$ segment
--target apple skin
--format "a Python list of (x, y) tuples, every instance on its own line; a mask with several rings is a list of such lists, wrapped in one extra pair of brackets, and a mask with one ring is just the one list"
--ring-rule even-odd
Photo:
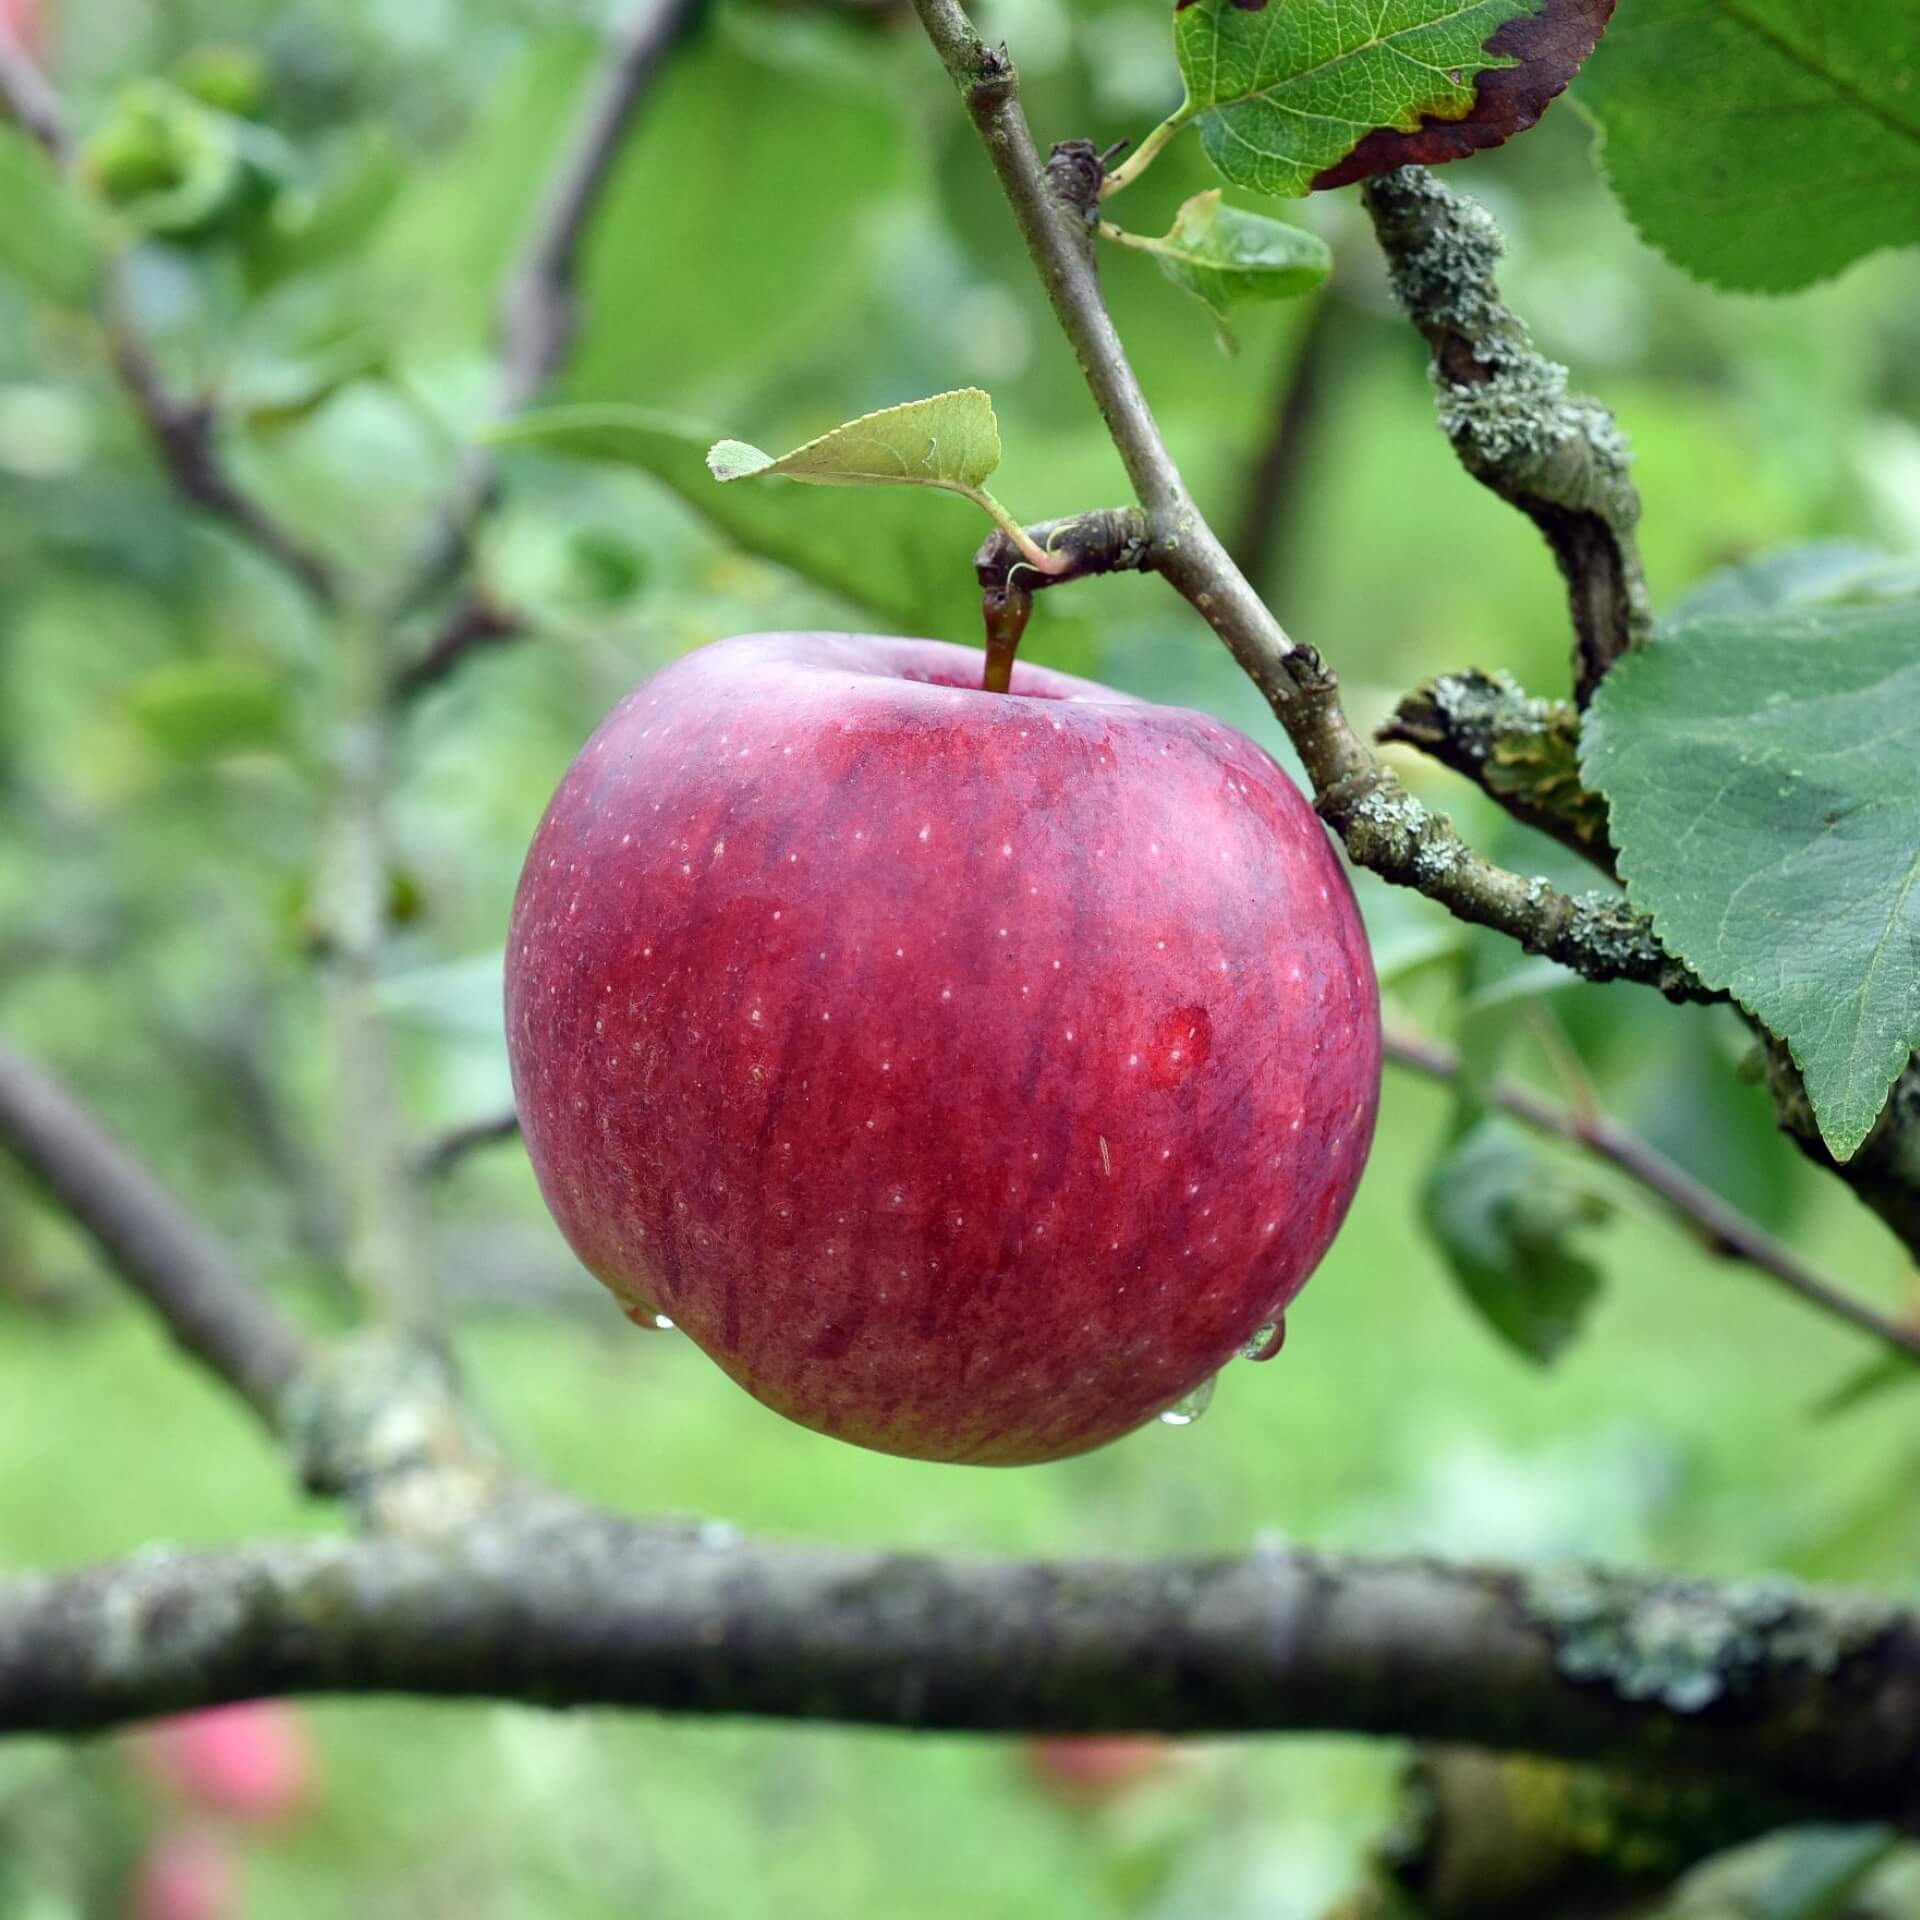
[(248, 1701), (181, 1715), (156, 1723), (139, 1736), (135, 1749), (141, 1769), (164, 1793), (181, 1804), (244, 1827), (271, 1827), (283, 1824), (303, 1810), (313, 1797), (316, 1770), (309, 1733), (296, 1710), (278, 1701)]
[(1298, 789), (1262, 749), (1217, 721), (1022, 664), (1007, 695), (979, 691), (980, 654), (933, 641), (779, 632), (714, 643), (665, 668), (616, 708), (572, 765), (533, 840), (510, 925), (505, 1013), (519, 1115), (544, 1197), (581, 1260), (643, 1325), (667, 1315), (744, 1388), (795, 1422), (867, 1447), (925, 1459), (999, 1465), (1059, 1460), (1127, 1434), (1207, 1380), (1298, 1293), (1342, 1222), (1370, 1149), (1381, 1075), (1378, 995), (1363, 926), (1329, 838)]

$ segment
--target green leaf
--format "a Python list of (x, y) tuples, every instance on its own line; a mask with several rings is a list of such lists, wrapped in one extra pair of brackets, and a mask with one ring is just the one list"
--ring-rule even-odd
[(738, 440), (721, 440), (710, 449), (707, 462), (714, 479), (723, 483), (762, 474), (833, 486), (925, 485), (974, 495), (999, 464), (1001, 447), (990, 397), (978, 388), (965, 388), (871, 413), (838, 427), (779, 458)]
[(706, 463), (712, 432), (671, 415), (612, 402), (559, 407), (523, 416), (489, 435), (494, 444), (633, 468), (661, 481), (742, 549), (780, 563), (877, 614), (893, 629), (954, 637), (978, 629), (980, 593), (967, 559), (970, 550), (950, 522), (907, 494), (882, 493), (855, 505), (831, 494), (715, 486)]
[(40, 294), (77, 305), (89, 295), (98, 266), (98, 247), (84, 208), (67, 187), (43, 150), (17, 128), (0, 120), (0, 269), (14, 276)]
[(1823, 541), (1776, 550), (1720, 569), (1696, 585), (1666, 614), (1663, 624), (1670, 627), (1698, 619), (1767, 613), (1788, 608), (1868, 603), (1920, 595), (1915, 570), (1879, 549), (1842, 541)]
[(1775, 293), (1809, 285), (1879, 247), (1920, 242), (1920, 44), (1910, 0), (1633, 0), (1581, 82), (1580, 97), (1605, 129), (1604, 166), (1628, 213), (1649, 241), (1694, 275), (1722, 286)]
[(1613, 0), (1249, 0), (1179, 0), (1175, 16), (1176, 48), (1188, 93), (1179, 118), (1199, 116), (1205, 152), (1230, 183), (1268, 193), (1295, 196), (1416, 163), (1436, 164), (1500, 143), (1533, 124), (1591, 52), (1613, 9)]
[(1203, 302), (1224, 326), (1234, 305), (1295, 297), (1322, 285), (1332, 270), (1332, 253), (1317, 235), (1270, 218), (1223, 205), (1220, 189), (1197, 193), (1182, 205), (1168, 234), (1158, 239), (1113, 232), (1125, 244), (1151, 254), (1169, 281)]
[(1861, 1146), (1920, 1035), (1920, 601), (1689, 623), (1621, 662), (1600, 687), (1584, 727), (1583, 773), (1607, 798), (1630, 899), (1709, 986), (1728, 991), (1787, 1044), (1802, 1072), (1825, 1144), (1843, 1161)]
[(1611, 1209), (1598, 1195), (1572, 1182), (1512, 1126), (1496, 1118), (1475, 1124), (1432, 1168), (1423, 1191), (1422, 1217), (1467, 1298), (1498, 1335), (1526, 1358), (1543, 1365), (1553, 1362), (1576, 1335), (1603, 1285), (1599, 1269), (1572, 1246), (1573, 1234), (1607, 1220)]
[(189, 764), (204, 765), (238, 753), (278, 747), (286, 738), (289, 716), (288, 693), (282, 676), (262, 663), (244, 660), (209, 659), (166, 666), (144, 675), (128, 692), (128, 706), (133, 719), (151, 743), (173, 757)]

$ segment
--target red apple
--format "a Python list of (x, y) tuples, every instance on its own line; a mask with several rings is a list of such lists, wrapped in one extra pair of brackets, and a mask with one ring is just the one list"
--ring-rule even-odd
[(1056, 1736), (1031, 1739), (1024, 1743), (1025, 1758), (1036, 1780), (1051, 1797), (1075, 1808), (1090, 1809), (1107, 1805), (1167, 1771), (1174, 1751), (1167, 1740), (1143, 1735), (1106, 1735), (1102, 1736)]
[(276, 1701), (252, 1701), (181, 1715), (155, 1724), (139, 1736), (136, 1750), (145, 1771), (174, 1799), (201, 1812), (247, 1826), (269, 1826), (282, 1823), (306, 1807), (312, 1795), (315, 1767), (306, 1726), (293, 1708)]
[(240, 1871), (232, 1854), (219, 1836), (191, 1826), (164, 1833), (153, 1842), (136, 1867), (126, 1902), (127, 1920), (227, 1920), (241, 1911)]
[(1361, 1175), (1374, 1124), (1381, 1061), (1377, 993), (1362, 925), (1330, 840), (1297, 788), (1260, 748), (1219, 722), (1023, 664), (1008, 695), (978, 691), (980, 655), (931, 641), (795, 632), (724, 641), (691, 654), (644, 684), (607, 719), (563, 780), (529, 851), (508, 939), (506, 1012), (519, 1113), (544, 1196), (581, 1259), (643, 1324), (668, 1316), (754, 1396), (802, 1424), (876, 1449), (935, 1460), (1004, 1465), (1060, 1459), (1122, 1436), (1203, 1384), (1297, 1293), (1335, 1235)]

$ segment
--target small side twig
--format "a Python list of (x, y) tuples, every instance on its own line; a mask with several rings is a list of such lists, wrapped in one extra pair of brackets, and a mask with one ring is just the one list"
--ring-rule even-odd
[[(1557, 1104), (1525, 1086), (1502, 1081), (1488, 1095), (1494, 1105), (1532, 1129), (1574, 1144), (1622, 1173), (1661, 1202), (1712, 1248), (1739, 1260), (1806, 1303), (1920, 1364), (1920, 1328), (1886, 1316), (1814, 1270), (1797, 1254), (1648, 1143), (1606, 1115)], [(1460, 1074), (1460, 1058), (1444, 1045), (1404, 1030), (1387, 1031), (1384, 1054), (1392, 1065), (1449, 1083)]]
[(1616, 869), (1605, 799), (1584, 787), (1579, 766), (1580, 715), (1576, 706), (1527, 694), (1508, 674), (1471, 669), (1437, 676), (1403, 698), (1376, 735), (1379, 742), (1411, 746), (1473, 783), (1522, 823), (1553, 838), (1611, 876)]
[[(204, 397), (183, 398), (170, 391), (133, 318), (123, 262), (114, 258), (105, 265), (101, 294), (101, 319), (114, 369), (145, 424), (171, 480), (182, 495), (284, 570), (323, 608), (336, 605), (340, 593), (330, 564), (285, 527), (235, 481), (220, 452), (218, 413)], [(61, 171), (72, 168), (72, 138), (60, 98), (11, 28), (0, 23), (0, 100)]]
[(1237, 527), (1227, 544), (1238, 567), (1257, 587), (1266, 583), (1296, 517), (1296, 507), (1327, 409), (1329, 385), (1337, 373), (1337, 336), (1342, 303), (1335, 289), (1327, 288), (1316, 299), (1285, 365), (1272, 404), (1267, 435), (1250, 467)]
[(510, 1111), (451, 1129), (429, 1143), (421, 1152), (416, 1163), (417, 1176), (425, 1182), (444, 1178), (474, 1152), (515, 1139), (520, 1133), (518, 1113)]
[(1416, 166), (1370, 180), (1363, 196), (1387, 261), (1396, 296), (1431, 347), (1442, 425), (1467, 471), (1534, 521), (1551, 547), (1568, 587), (1575, 636), (1574, 693), (1583, 707), (1614, 661), (1648, 637), (1652, 619), (1635, 535), (1640, 509), (1624, 438), (1606, 407), (1569, 394), (1567, 370), (1536, 351), (1526, 325), (1500, 301), (1495, 280), (1502, 238), (1484, 209)]
[(137, 1161), (104, 1131), (53, 1075), (12, 1051), (0, 1047), (0, 1148), (33, 1175), (98, 1245), (111, 1265), (153, 1308), (181, 1347), (233, 1388), (271, 1427), (280, 1425), (285, 1393), (310, 1360), (306, 1340), (245, 1276), (215, 1238), (182, 1210)]

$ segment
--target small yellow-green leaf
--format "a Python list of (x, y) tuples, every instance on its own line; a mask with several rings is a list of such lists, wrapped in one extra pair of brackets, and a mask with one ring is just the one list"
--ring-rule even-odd
[(726, 482), (758, 474), (781, 476), (821, 485), (927, 485), (972, 494), (998, 466), (1001, 444), (989, 395), (969, 387), (875, 412), (843, 425), (777, 459), (736, 439), (719, 441), (709, 453), (707, 463), (716, 480)]
[(724, 439), (714, 444), (706, 456), (708, 466), (713, 478), (723, 483), (763, 472), (775, 464), (774, 457), (748, 443), (732, 439)]
[(1179, 210), (1170, 231), (1162, 239), (1128, 236), (1126, 242), (1152, 254), (1167, 279), (1202, 301), (1224, 323), (1232, 307), (1243, 302), (1291, 298), (1312, 290), (1325, 282), (1332, 268), (1331, 252), (1317, 235), (1273, 219), (1224, 205), (1220, 189), (1195, 194)]

